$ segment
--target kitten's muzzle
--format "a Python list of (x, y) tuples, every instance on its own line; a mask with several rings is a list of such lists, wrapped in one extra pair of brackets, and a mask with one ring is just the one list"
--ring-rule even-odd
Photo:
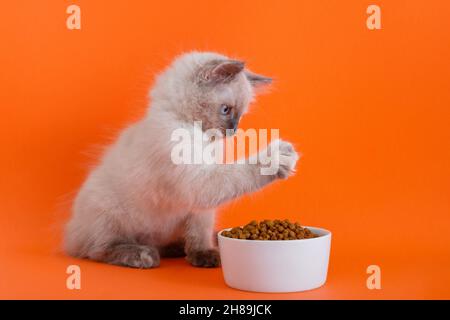
[(235, 133), (238, 127), (239, 121), (239, 117), (236, 117), (232, 118), (229, 124), (229, 129), (232, 129), (234, 133)]
[(228, 134), (235, 134), (238, 126), (239, 124), (239, 117), (235, 117), (235, 118), (230, 119), (227, 124), (227, 130), (226, 130)]

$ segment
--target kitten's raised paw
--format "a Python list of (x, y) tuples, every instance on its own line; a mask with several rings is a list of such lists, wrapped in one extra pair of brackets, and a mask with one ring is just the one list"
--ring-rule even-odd
[(106, 263), (117, 265), (126, 266), (134, 268), (144, 268), (142, 269), (157, 267), (160, 263), (160, 257), (158, 252), (156, 248), (151, 247), (142, 245), (132, 244), (120, 244), (112, 246), (108, 249), (103, 259)]
[(196, 251), (192, 252), (187, 255), (187, 259), (191, 264), (192, 265), (196, 267), (204, 267), (208, 268), (219, 267), (220, 265), (220, 257), (219, 253), (217, 249), (210, 249), (208, 250)]
[(295, 167), (298, 160), (299, 156), (293, 147), (291, 143), (285, 141), (279, 140), (279, 168), (277, 174), (278, 178), (285, 179), (295, 173)]

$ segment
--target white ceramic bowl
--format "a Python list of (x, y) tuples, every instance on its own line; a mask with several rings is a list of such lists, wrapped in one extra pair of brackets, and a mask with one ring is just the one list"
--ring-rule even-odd
[(297, 240), (242, 240), (225, 237), (221, 235), (222, 231), (231, 229), (224, 229), (217, 234), (223, 273), (226, 284), (230, 287), (246, 291), (265, 292), (293, 292), (309, 290), (320, 287), (326, 282), (331, 241), (331, 232), (322, 228), (306, 227), (320, 236), (316, 238)]

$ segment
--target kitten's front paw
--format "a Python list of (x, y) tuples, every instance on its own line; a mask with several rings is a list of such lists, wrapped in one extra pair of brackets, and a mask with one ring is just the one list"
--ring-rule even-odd
[(277, 177), (281, 179), (286, 179), (295, 173), (295, 169), (299, 156), (293, 147), (291, 143), (282, 140), (278, 140), (279, 154), (279, 166), (277, 174)]
[(219, 253), (217, 249), (208, 249), (210, 250), (195, 251), (188, 253), (187, 258), (188, 262), (192, 265), (196, 267), (207, 267), (205, 268), (219, 267), (220, 265), (220, 257)]

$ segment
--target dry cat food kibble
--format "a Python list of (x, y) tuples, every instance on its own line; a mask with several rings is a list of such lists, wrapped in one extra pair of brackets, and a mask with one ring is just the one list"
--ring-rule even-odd
[(243, 227), (235, 227), (228, 231), (223, 231), (220, 235), (231, 238), (246, 240), (293, 240), (314, 238), (319, 237), (309, 229), (303, 227), (297, 222), (293, 223), (286, 219), (287, 220), (264, 220), (260, 222), (252, 221)]

